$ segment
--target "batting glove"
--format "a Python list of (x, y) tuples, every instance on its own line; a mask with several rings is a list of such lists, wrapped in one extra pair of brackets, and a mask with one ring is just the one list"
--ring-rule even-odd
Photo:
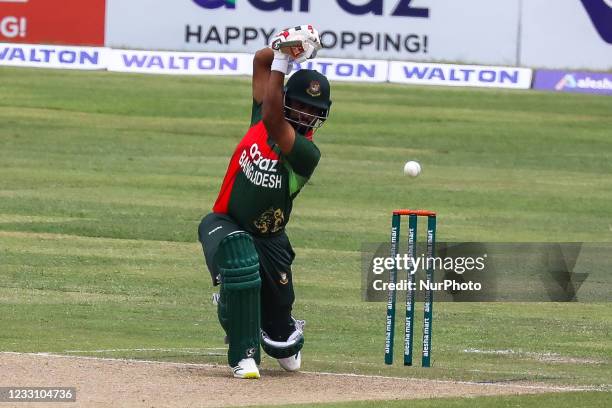
[(311, 25), (303, 25), (288, 29), (282, 31), (272, 38), (270, 46), (275, 52), (275, 60), (278, 63), (273, 63), (272, 69), (283, 72), (285, 65), (283, 61), (287, 61), (287, 66), (292, 61), (301, 63), (316, 56), (317, 51), (322, 48), (320, 38), (317, 30)]

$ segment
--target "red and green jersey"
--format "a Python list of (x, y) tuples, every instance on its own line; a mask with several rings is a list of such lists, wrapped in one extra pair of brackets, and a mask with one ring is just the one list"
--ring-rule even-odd
[(293, 201), (314, 171), (320, 158), (320, 152), (314, 143), (303, 135), (297, 134), (291, 153), (284, 155), (268, 134), (261, 118), (261, 105), (254, 102), (251, 120), (251, 127), (239, 143), (232, 156), (218, 197), (213, 208), (213, 212), (228, 214), (246, 231), (259, 235), (271, 235), (282, 231), (289, 220)]

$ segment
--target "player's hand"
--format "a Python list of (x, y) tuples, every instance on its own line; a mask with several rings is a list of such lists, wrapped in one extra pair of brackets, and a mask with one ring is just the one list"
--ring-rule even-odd
[(315, 57), (318, 50), (322, 48), (320, 38), (317, 30), (311, 25), (302, 25), (296, 27), (290, 28), (282, 31), (272, 38), (270, 46), (274, 51), (286, 55), (295, 62), (300, 63)]

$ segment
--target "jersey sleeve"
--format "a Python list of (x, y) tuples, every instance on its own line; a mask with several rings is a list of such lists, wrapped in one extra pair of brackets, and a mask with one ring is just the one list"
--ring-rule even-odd
[(262, 120), (262, 103), (257, 103), (253, 98), (252, 107), (251, 121), (250, 125), (251, 127), (257, 123)]
[(286, 157), (287, 160), (296, 174), (305, 178), (309, 178), (314, 171), (320, 159), (320, 151), (314, 143), (302, 135), (296, 134), (295, 142), (291, 151)]

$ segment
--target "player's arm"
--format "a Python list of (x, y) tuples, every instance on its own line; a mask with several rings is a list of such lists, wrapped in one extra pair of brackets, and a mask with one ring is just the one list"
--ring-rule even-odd
[(270, 70), (274, 57), (274, 51), (270, 48), (267, 47), (256, 52), (253, 62), (252, 89), (254, 101), (260, 105), (263, 101), (270, 74)]
[[(279, 147), (284, 154), (290, 154), (295, 141), (295, 132), (293, 128), (285, 119), (283, 89), (285, 75), (290, 72), (293, 61), (302, 62), (310, 58), (314, 58), (321, 45), (318, 33), (311, 25), (302, 25), (283, 31), (273, 38), (270, 47), (270, 51), (261, 50), (260, 62), (270, 63), (267, 82), (263, 88), (263, 122), (269, 135)], [(255, 84), (253, 84), (255, 96)]]
[(279, 147), (284, 154), (289, 154), (293, 147), (295, 139), (295, 130), (285, 119), (284, 111), (283, 90), (285, 74), (287, 71), (287, 66), (290, 62), (287, 56), (278, 54), (273, 60), (271, 71), (264, 89), (263, 104), (263, 122), (269, 135)]

